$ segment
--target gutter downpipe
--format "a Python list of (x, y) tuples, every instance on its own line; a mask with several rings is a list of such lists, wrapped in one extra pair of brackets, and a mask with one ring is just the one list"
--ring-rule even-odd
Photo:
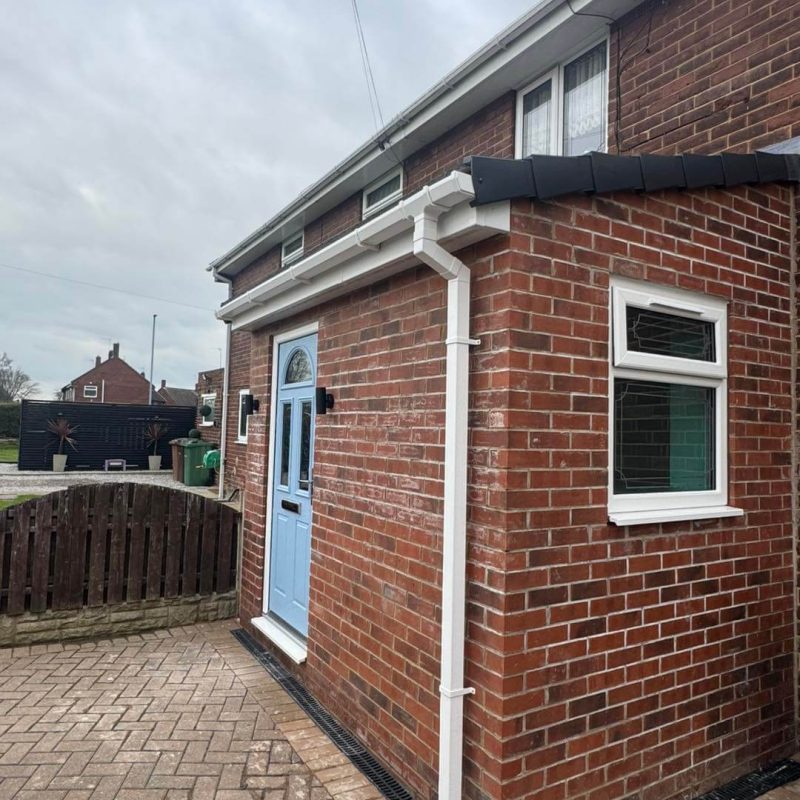
[(414, 219), (413, 254), (447, 280), (447, 305), (444, 481), (441, 651), (438, 800), (461, 800), (463, 747), (463, 697), (476, 691), (464, 686), (466, 571), (467, 456), (468, 420), (469, 347), (480, 342), (469, 338), (470, 269), (438, 243), (438, 217), (448, 209), (431, 202)]
[[(222, 421), (220, 437), (220, 464), (218, 484), (218, 500), (223, 501), (225, 496), (224, 487), (226, 456), (226, 443), (229, 383), (229, 368), (231, 337), (231, 322), (226, 321), (226, 336), (223, 381), (222, 416)], [(229, 299), (232, 295), (232, 279), (220, 274), (215, 266), (212, 269), (214, 280), (228, 285)], [(236, 570), (238, 575), (241, 570)]]

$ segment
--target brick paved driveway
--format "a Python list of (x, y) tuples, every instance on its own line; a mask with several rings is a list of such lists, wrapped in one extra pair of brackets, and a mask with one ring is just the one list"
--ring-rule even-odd
[(233, 622), (220, 622), (110, 640), (78, 644), (46, 645), (0, 650), (0, 800), (112, 800), (205, 800), (212, 797), (221, 800), (375, 800), (382, 797), (230, 634)]

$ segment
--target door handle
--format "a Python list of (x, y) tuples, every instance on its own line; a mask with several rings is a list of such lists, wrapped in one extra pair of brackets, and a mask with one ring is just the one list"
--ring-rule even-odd
[(281, 502), (281, 507), (285, 510), (290, 511), (296, 513), (300, 513), (300, 507), (299, 503), (294, 502), (284, 499)]

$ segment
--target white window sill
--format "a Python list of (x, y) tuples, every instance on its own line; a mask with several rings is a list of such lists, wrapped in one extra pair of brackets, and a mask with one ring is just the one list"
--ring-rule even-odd
[(296, 664), (301, 664), (305, 662), (307, 657), (307, 648), (306, 641), (299, 636), (292, 633), (265, 615), (251, 619), (251, 624), (284, 653)]
[(238, 438), (235, 440), (237, 444), (247, 444), (248, 441), (247, 438)]
[(712, 507), (704, 507), (647, 511), (609, 512), (609, 522), (619, 526), (627, 526), (680, 521), (688, 521), (743, 516), (744, 510), (728, 506), (716, 506)]

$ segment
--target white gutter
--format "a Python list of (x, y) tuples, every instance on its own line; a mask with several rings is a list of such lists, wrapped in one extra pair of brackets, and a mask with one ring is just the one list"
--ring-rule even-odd
[(438, 794), (439, 800), (458, 800), (462, 797), (463, 725), (463, 697), (476, 691), (464, 686), (466, 571), (466, 545), (469, 358), (469, 347), (480, 342), (469, 338), (470, 310), (470, 269), (438, 243), (438, 219), (443, 209), (431, 203), (415, 218), (413, 253), (447, 280), (447, 303), (444, 482), (441, 650), (440, 681), (439, 779)]

